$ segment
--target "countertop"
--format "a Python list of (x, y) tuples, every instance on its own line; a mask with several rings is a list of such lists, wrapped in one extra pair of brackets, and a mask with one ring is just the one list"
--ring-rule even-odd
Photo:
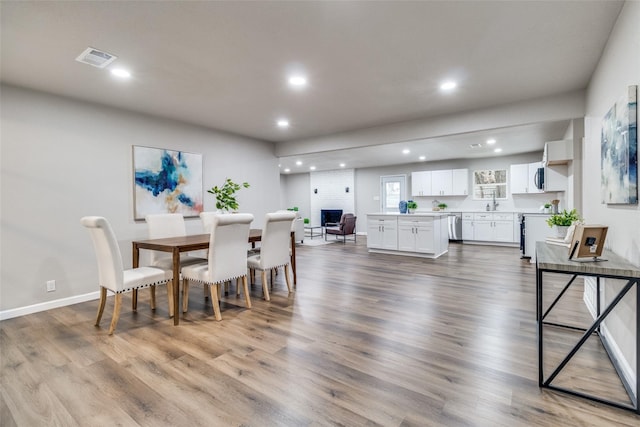
[(448, 216), (451, 212), (429, 211), (423, 212), (416, 212), (412, 214), (388, 213), (368, 213), (367, 215), (379, 216), (400, 217), (407, 217), (422, 216), (437, 217)]

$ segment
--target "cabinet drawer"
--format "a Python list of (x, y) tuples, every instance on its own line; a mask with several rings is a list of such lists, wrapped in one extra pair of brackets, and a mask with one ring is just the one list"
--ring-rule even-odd
[(475, 213), (473, 219), (476, 220), (493, 220), (493, 214), (491, 213)]
[(474, 214), (472, 213), (462, 213), (462, 219), (465, 220), (473, 220), (474, 218)]
[(494, 212), (493, 215), (493, 220), (505, 220), (512, 221), (513, 219), (513, 213), (498, 213)]

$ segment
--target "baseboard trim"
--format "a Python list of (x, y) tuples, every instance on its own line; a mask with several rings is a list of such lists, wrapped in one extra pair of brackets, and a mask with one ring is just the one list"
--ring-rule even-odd
[(0, 321), (22, 316), (48, 310), (84, 302), (99, 299), (100, 295), (99, 291), (89, 293), (55, 300), (54, 300), (8, 310), (0, 311)]

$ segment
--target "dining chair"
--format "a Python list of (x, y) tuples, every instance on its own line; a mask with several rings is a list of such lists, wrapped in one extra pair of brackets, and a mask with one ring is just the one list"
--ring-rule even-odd
[(219, 214), (214, 216), (210, 233), (210, 243), (207, 261), (187, 266), (182, 269), (183, 283), (183, 313), (188, 311), (188, 300), (189, 286), (191, 282), (208, 286), (215, 318), (219, 322), (222, 318), (219, 305), (219, 285), (235, 279), (242, 279), (246, 307), (251, 309), (251, 303), (247, 280), (247, 243), (249, 238), (250, 224), (254, 218), (252, 214)]
[[(165, 238), (186, 236), (186, 225), (182, 214), (166, 214), (150, 214), (146, 215), (145, 220), (148, 225), (148, 235), (149, 239)], [(173, 261), (172, 254), (165, 252), (155, 251), (151, 251), (150, 260), (150, 265), (156, 267), (164, 269), (173, 269)], [(206, 258), (189, 255), (180, 255), (180, 268), (182, 271), (182, 267), (206, 261)], [(169, 293), (169, 310), (170, 316), (174, 316), (173, 299)], [(167, 291), (172, 291), (169, 287)]]
[(263, 289), (265, 300), (270, 301), (269, 291), (266, 276), (266, 272), (284, 266), (285, 279), (289, 292), (292, 292), (289, 274), (289, 268), (291, 264), (290, 248), (292, 223), (296, 216), (295, 212), (280, 212), (276, 213), (267, 213), (261, 239), (261, 248), (260, 253), (248, 256), (247, 265), (250, 271), (259, 270), (261, 271)]
[[(99, 326), (106, 302), (107, 289), (115, 293), (115, 301), (113, 314), (108, 335), (112, 335), (115, 329), (120, 315), (123, 293), (147, 287), (154, 289), (156, 285), (167, 284), (170, 289), (173, 274), (172, 270), (152, 267), (141, 267), (129, 269), (124, 269), (120, 250), (114, 233), (109, 223), (104, 217), (94, 216), (81, 217), (81, 224), (89, 230), (94, 247), (98, 265), (100, 292), (100, 301), (95, 326)], [(155, 298), (151, 298), (151, 308), (155, 310)]]
[(210, 233), (210, 231), (213, 225), (213, 221), (215, 217), (215, 216), (220, 215), (220, 213), (213, 211), (204, 211), (206, 212), (201, 212), (199, 216), (202, 222), (205, 233)]

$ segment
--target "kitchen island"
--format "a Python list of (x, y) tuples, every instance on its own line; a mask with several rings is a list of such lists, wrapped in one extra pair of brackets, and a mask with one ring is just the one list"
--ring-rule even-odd
[(377, 213), (367, 214), (367, 244), (369, 252), (431, 258), (437, 258), (448, 251), (449, 236), (448, 231), (448, 213), (438, 212), (425, 212), (412, 214), (397, 214)]

